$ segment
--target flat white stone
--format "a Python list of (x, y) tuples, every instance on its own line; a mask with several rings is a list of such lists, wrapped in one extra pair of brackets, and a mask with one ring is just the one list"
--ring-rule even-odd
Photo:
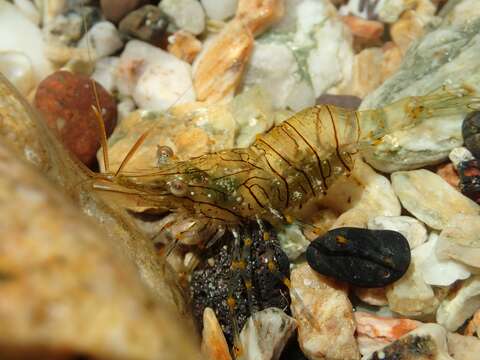
[(444, 260), (439, 259), (436, 254), (436, 250), (438, 242), (438, 235), (434, 233), (430, 234), (428, 242), (420, 246), (416, 249), (424, 259), (419, 266), (424, 280), (427, 284), (437, 286), (451, 286), (455, 281), (467, 279), (471, 274), (468, 268), (464, 265), (450, 259)]
[(32, 63), (30, 59), (23, 53), (11, 51), (6, 52), (0, 52), (0, 72), (24, 95), (28, 95), (35, 85), (34, 80)]
[(11, 51), (22, 53), (26, 55), (31, 61), (33, 69), (33, 77), (35, 85), (41, 80), (50, 74), (53, 70), (52, 65), (45, 55), (45, 46), (42, 33), (40, 29), (16, 7), (4, 0), (0, 0), (0, 34), (9, 34), (0, 37), (0, 52)]
[(449, 158), (450, 160), (453, 164), (455, 168), (458, 168), (458, 165), (462, 162), (474, 159), (473, 155), (472, 154), (467, 148), (463, 147), (459, 147), (452, 149), (450, 153), (449, 154)]
[(163, 0), (158, 4), (162, 11), (170, 17), (178, 28), (185, 30), (197, 35), (203, 32), (205, 28), (205, 13), (203, 8), (198, 0)]
[(301, 77), (297, 63), (293, 52), (287, 45), (277, 42), (257, 42), (255, 44), (254, 49), (245, 74), (244, 82), (244, 86), (249, 87), (257, 85), (262, 87), (271, 97), (273, 106), (279, 109), (290, 108), (295, 111), (297, 111), (315, 104), (315, 99), (312, 87)]
[(166, 110), (174, 105), (191, 102), (195, 100), (195, 95), (192, 83), (191, 72), (191, 68), (189, 64), (166, 52), (161, 49), (137, 40), (132, 40), (127, 43), (124, 51), (120, 57), (120, 61), (117, 67), (117, 86), (121, 94), (133, 96), (133, 97), (139, 108), (151, 110)]
[(284, 347), (297, 327), (296, 320), (277, 308), (268, 308), (255, 313), (249, 317), (240, 334), (240, 342), (244, 353), (238, 358), (244, 360), (278, 360)]
[(450, 331), (455, 331), (470, 317), (480, 308), (480, 275), (476, 275), (464, 281), (454, 294), (444, 299), (439, 306), (436, 316), (437, 323), (443, 326)]
[(368, 228), (374, 230), (392, 230), (401, 233), (407, 240), (411, 249), (415, 248), (424, 243), (427, 239), (427, 231), (423, 223), (413, 217), (407, 216), (379, 216), (372, 219), (368, 222)]
[(480, 213), (480, 206), (456, 190), (438, 175), (428, 170), (420, 169), (420, 170), (394, 172), (391, 176), (392, 184), (395, 192), (402, 204), (409, 212), (432, 228), (442, 230), (453, 217), (458, 214), (474, 215)]
[(121, 39), (120, 34), (113, 23), (106, 21), (102, 21), (93, 25), (78, 43), (78, 48), (87, 48), (88, 45), (92, 51), (92, 57), (95, 59), (99, 59), (113, 54), (123, 46), (123, 42)]
[(453, 217), (441, 233), (439, 239), (436, 249), (437, 256), (441, 259), (454, 259), (468, 265), (476, 268), (480, 268), (480, 216), (476, 215), (462, 215), (460, 214)]
[(237, 8), (238, 0), (201, 0), (201, 4), (202, 4), (206, 14), (208, 18), (222, 21), (227, 19), (231, 17), (235, 14)]

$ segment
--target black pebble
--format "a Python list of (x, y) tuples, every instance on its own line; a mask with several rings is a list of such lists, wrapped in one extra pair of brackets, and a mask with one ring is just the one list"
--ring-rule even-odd
[(459, 184), (461, 192), (465, 195), (480, 204), (480, 160), (475, 159), (471, 160), (462, 162), (458, 165), (458, 171), (460, 179), (460, 184)]
[(480, 159), (480, 111), (476, 111), (467, 115), (464, 120), (462, 126), (462, 134), (464, 141), (464, 143), (468, 150), (473, 154), (475, 158)]
[(345, 227), (332, 230), (312, 242), (307, 249), (306, 255), (309, 265), (317, 272), (360, 287), (383, 287), (401, 278), (408, 268), (411, 258), (409, 245), (405, 237), (396, 231), (386, 230), (370, 230), (358, 228)]

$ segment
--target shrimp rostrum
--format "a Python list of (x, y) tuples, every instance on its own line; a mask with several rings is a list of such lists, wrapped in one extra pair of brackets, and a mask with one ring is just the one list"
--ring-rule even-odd
[(95, 183), (95, 188), (104, 191), (117, 192), (137, 206), (176, 213), (180, 216), (193, 219), (189, 229), (190, 233), (211, 235), (219, 229), (233, 229), (244, 221), (263, 220), (275, 226), (291, 222), (295, 217), (295, 213), (310, 199), (325, 194), (336, 179), (349, 173), (354, 165), (353, 155), (365, 148), (380, 143), (382, 137), (395, 131), (412, 127), (428, 118), (468, 113), (479, 108), (480, 98), (472, 95), (472, 91), (465, 87), (450, 89), (443, 87), (428, 95), (407, 97), (379, 109), (355, 111), (329, 105), (314, 106), (296, 114), (257, 138), (249, 148), (225, 150), (196, 157), (186, 161), (167, 161), (156, 169), (146, 172), (120, 172), (116, 175), (102, 174)]

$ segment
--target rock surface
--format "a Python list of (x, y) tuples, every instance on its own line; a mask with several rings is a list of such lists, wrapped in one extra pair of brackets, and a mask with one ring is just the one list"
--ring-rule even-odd
[(62, 193), (32, 168), (21, 162), (5, 144), (3, 137), (0, 141), (0, 207), (2, 214), (0, 268), (0, 290), (2, 294), (0, 302), (0, 358), (13, 358), (21, 353), (27, 358), (53, 358), (64, 356), (77, 356), (149, 359), (197, 358), (193, 343), (185, 342), (180, 346), (176, 346), (178, 339), (190, 336), (181, 326), (171, 326), (181, 323), (169, 306), (155, 301), (151, 294), (143, 285), (133, 264), (120, 254), (118, 246), (90, 219), (86, 218)]
[(447, 298), (443, 300), (438, 309), (436, 316), (437, 323), (443, 326), (448, 330), (452, 331), (456, 331), (468, 318), (472, 316), (477, 309), (480, 308), (480, 275), (475, 275), (464, 281), (458, 286), (458, 288), (451, 292)]
[(230, 360), (232, 359), (230, 355), (229, 348), (221, 327), (215, 315), (214, 311), (210, 308), (205, 308), (203, 315), (203, 324), (204, 326), (202, 332), (202, 351), (208, 360)]
[[(35, 96), (35, 106), (42, 114), (47, 124), (60, 138), (65, 146), (86, 165), (92, 165), (99, 147), (101, 132), (96, 115), (91, 106), (97, 106), (92, 80), (85, 76), (73, 74), (65, 71), (58, 71), (49, 76), (40, 83)], [(100, 84), (96, 83), (96, 89), (101, 107), (100, 111), (103, 117), (107, 136), (111, 135), (116, 123), (116, 105), (112, 97)]]
[(411, 249), (412, 249), (424, 243), (427, 239), (427, 231), (423, 223), (415, 218), (408, 216), (379, 216), (372, 219), (368, 222), (368, 228), (374, 230), (393, 230), (402, 234), (407, 240)]
[(391, 177), (393, 187), (403, 206), (406, 209), (416, 217), (432, 228), (440, 230), (444, 228), (451, 219), (457, 214), (474, 215), (480, 213), (480, 206), (458, 192), (439, 176), (427, 170), (421, 169), (412, 171), (402, 171), (393, 173)]
[(314, 360), (346, 360), (361, 359), (354, 336), (355, 329), (352, 306), (348, 298), (345, 286), (327, 277), (317, 274), (306, 264), (302, 264), (293, 270), (291, 274), (292, 290), (292, 313), (298, 324), (298, 338), (301, 349), (308, 358)]
[(164, 0), (159, 3), (160, 9), (171, 18), (177, 27), (197, 35), (203, 32), (205, 27), (205, 12), (199, 1), (195, 0)]
[[(462, 84), (468, 84), (479, 90), (476, 86), (479, 82), (475, 74), (480, 74), (480, 62), (476, 54), (480, 51), (480, 36), (479, 32), (480, 22), (472, 21), (456, 26), (445, 23), (435, 30), (427, 34), (410, 48), (399, 70), (379, 88), (365, 98), (360, 109), (377, 108), (409, 95), (421, 95), (429, 93), (443, 85)], [(436, 163), (446, 158), (448, 154), (452, 149), (461, 145), (461, 122), (466, 113), (461, 112), (453, 116), (431, 118), (410, 129), (397, 131), (385, 137), (380, 145), (376, 146), (365, 154), (367, 162), (377, 169), (386, 172), (412, 169)]]
[(390, 359), (407, 360), (422, 360), (426, 359), (439, 360), (453, 360), (448, 353), (446, 338), (447, 334), (444, 328), (436, 324), (431, 323), (420, 326), (398, 340), (383, 348), (361, 359), (364, 360)]
[(476, 360), (480, 351), (480, 341), (477, 337), (469, 336), (463, 336), (459, 334), (455, 333), (451, 333), (447, 334), (448, 350), (451, 356), (456, 360)]
[(124, 95), (131, 95), (140, 108), (150, 110), (168, 110), (172, 105), (187, 103), (195, 100), (195, 93), (192, 86), (191, 69), (190, 65), (165, 51), (144, 42), (136, 40), (131, 40), (127, 44), (120, 57), (120, 61), (117, 68), (117, 83), (119, 91)]
[[(9, 34), (9, 36), (2, 36), (0, 39), (0, 51), (14, 51), (22, 53), (27, 56), (33, 67), (33, 77), (35, 85), (41, 80), (50, 74), (53, 69), (52, 65), (45, 55), (45, 44), (41, 30), (19, 11), (16, 7), (4, 0), (0, 0), (0, 33), (5, 34)], [(21, 32), (12, 31), (12, 29), (22, 29)]]
[(480, 240), (479, 236), (480, 232), (480, 216), (476, 215), (463, 215), (459, 214), (452, 218), (440, 235), (436, 249), (437, 256), (441, 259), (453, 259), (465, 264), (476, 268), (480, 268)]
[(256, 313), (248, 319), (240, 334), (240, 342), (243, 352), (239, 358), (245, 360), (278, 360), (282, 352), (284, 347), (294, 332), (297, 326), (295, 319), (287, 315), (278, 308), (268, 308)]

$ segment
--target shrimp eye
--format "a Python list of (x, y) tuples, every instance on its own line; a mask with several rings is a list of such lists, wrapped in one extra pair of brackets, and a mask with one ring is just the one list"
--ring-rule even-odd
[(162, 145), (164, 146), (157, 146), (157, 155), (158, 163), (161, 164), (167, 162), (172, 158), (174, 154), (172, 149), (168, 146)]
[(170, 191), (173, 195), (178, 196), (182, 196), (186, 194), (188, 189), (188, 187), (183, 181), (179, 180), (173, 180), (169, 185)]

